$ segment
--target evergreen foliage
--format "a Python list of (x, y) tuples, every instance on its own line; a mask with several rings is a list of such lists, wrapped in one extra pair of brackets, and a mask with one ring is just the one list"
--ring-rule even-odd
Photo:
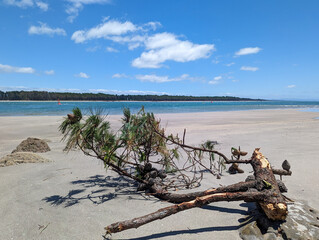
[(260, 99), (255, 99), (243, 98), (228, 96), (216, 96), (212, 97), (208, 96), (184, 96), (162, 95), (117, 95), (98, 93), (97, 94), (91, 93), (79, 93), (57, 92), (35, 91), (10, 91), (4, 92), (0, 91), (0, 100), (8, 100), (27, 101), (31, 100), (36, 101), (55, 101), (59, 100), (70, 101), (130, 101), (256, 101), (256, 100), (260, 101)]
[[(63, 138), (66, 142), (65, 150), (69, 150), (77, 147), (87, 155), (95, 157), (103, 161), (106, 167), (120, 174), (128, 177), (144, 185), (144, 188), (151, 187), (156, 180), (156, 186), (161, 185), (164, 189), (183, 187), (189, 188), (197, 186), (201, 180), (205, 171), (220, 176), (224, 166), (223, 157), (216, 161), (214, 154), (219, 153), (214, 150), (215, 141), (208, 141), (197, 148), (190, 146), (184, 144), (184, 135), (182, 141), (178, 135), (166, 135), (165, 130), (160, 124), (160, 120), (156, 119), (153, 113), (145, 112), (143, 107), (137, 114), (132, 114), (128, 108), (123, 110), (122, 125), (120, 129), (116, 132), (111, 129), (110, 124), (101, 113), (101, 111), (96, 112), (92, 111), (91, 115), (83, 117), (80, 108), (74, 108), (72, 114), (69, 114), (61, 124), (59, 129), (64, 136)], [(169, 172), (169, 177), (165, 178)]]

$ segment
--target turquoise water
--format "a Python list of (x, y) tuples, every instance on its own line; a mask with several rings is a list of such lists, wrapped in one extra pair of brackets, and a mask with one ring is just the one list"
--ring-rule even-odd
[(103, 109), (105, 114), (121, 114), (124, 107), (130, 108), (132, 112), (136, 113), (143, 105), (146, 111), (150, 111), (156, 113), (175, 113), (198, 112), (230, 111), (232, 111), (266, 109), (276, 109), (299, 108), (308, 111), (319, 111), (319, 101), (263, 101), (241, 102), (64, 102), (62, 101), (60, 106), (55, 102), (0, 102), (0, 116), (19, 116), (42, 115), (46, 116), (57, 115), (64, 115), (71, 112), (74, 107), (78, 107), (83, 110), (89, 112), (89, 109)]

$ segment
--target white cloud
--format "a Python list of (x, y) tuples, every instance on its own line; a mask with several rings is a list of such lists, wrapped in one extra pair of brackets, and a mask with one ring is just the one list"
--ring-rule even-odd
[(29, 67), (18, 67), (7, 65), (0, 64), (0, 74), (1, 72), (6, 73), (22, 73), (31, 74), (35, 73), (35, 70), (33, 68)]
[(22, 8), (33, 7), (35, 6), (40, 8), (41, 10), (46, 11), (48, 10), (49, 6), (47, 3), (41, 1), (27, 0), (4, 0), (4, 3), (8, 5), (16, 6)]
[(120, 52), (116, 49), (111, 47), (106, 47), (106, 51), (109, 52), (115, 52), (113, 53)]
[(235, 64), (236, 63), (232, 62), (228, 64), (225, 64), (225, 66), (229, 67)]
[(46, 75), (54, 75), (55, 73), (55, 71), (53, 70), (48, 70), (44, 72)]
[(85, 93), (89, 92), (94, 93), (101, 93), (116, 94), (121, 95), (119, 94), (132, 95), (167, 95), (170, 93), (164, 92), (151, 91), (131, 90), (119, 90), (99, 89), (94, 89), (84, 90), (73, 88), (36, 88), (21, 86), (0, 86), (0, 91), (38, 91), (59, 92), (68, 92)]
[(295, 88), (297, 86), (295, 85), (288, 85), (287, 88)]
[(77, 43), (81, 43), (85, 42), (89, 40), (103, 38), (108, 38), (108, 37), (126, 34), (126, 33), (136, 31), (137, 27), (132, 23), (128, 21), (124, 22), (120, 22), (115, 20), (111, 20), (103, 23), (97, 26), (86, 31), (85, 30), (81, 30), (74, 32), (71, 38), (73, 40)]
[(192, 61), (203, 58), (208, 58), (215, 49), (213, 44), (195, 44), (189, 41), (184, 41), (177, 39), (177, 36), (173, 34), (164, 32), (156, 34), (146, 39), (145, 44), (147, 51), (143, 52), (140, 57), (133, 60), (132, 66), (139, 68), (160, 68), (164, 62), (170, 60), (178, 62), (187, 62)]
[(80, 72), (80, 73), (75, 75), (76, 77), (85, 78), (87, 79), (91, 77), (87, 74), (86, 73)]
[(130, 43), (128, 44), (128, 48), (129, 50), (133, 50), (139, 47), (140, 45), (141, 47), (141, 43), (135, 42), (137, 43)]
[(47, 3), (39, 1), (35, 2), (35, 3), (37, 6), (38, 7), (42, 10), (45, 11), (47, 11), (49, 7), (49, 5)]
[(147, 31), (151, 30), (155, 31), (157, 28), (162, 26), (160, 22), (149, 22), (145, 24), (141, 27), (140, 27), (143, 31)]
[(29, 34), (34, 35), (32, 34), (41, 35), (47, 35), (51, 36), (56, 35), (61, 35), (65, 36), (66, 34), (65, 30), (61, 28), (56, 28), (54, 29), (45, 24), (40, 22), (40, 26), (31, 26), (28, 31)]
[(262, 49), (258, 47), (249, 47), (247, 48), (243, 48), (236, 52), (235, 55), (235, 56), (239, 56), (251, 54), (255, 54), (261, 51)]
[(135, 34), (137, 35), (125, 36), (113, 36), (105, 37), (108, 39), (115, 42), (123, 44), (128, 44), (128, 49), (130, 50), (134, 50), (134, 49), (143, 45), (147, 38), (146, 36)]
[(214, 85), (219, 83), (219, 82), (222, 78), (222, 76), (218, 76), (214, 77), (215, 78), (207, 83)]
[(75, 21), (74, 20), (78, 15), (80, 10), (82, 10), (84, 5), (95, 4), (106, 4), (111, 3), (111, 0), (65, 0), (69, 3), (66, 10), (66, 13), (70, 15), (67, 19), (71, 22)]
[(258, 67), (244, 66), (243, 66), (239, 69), (245, 71), (254, 71), (252, 72), (259, 70), (259, 68)]
[(132, 90), (120, 91), (122, 90), (117, 90), (99, 89), (90, 89), (89, 91), (93, 93), (103, 93), (116, 94), (120, 94), (137, 95), (166, 95), (169, 93), (165, 92), (149, 91)]
[(113, 75), (112, 78), (129, 78), (129, 76), (125, 74), (123, 74), (117, 73)]
[(137, 75), (136, 78), (137, 79), (143, 82), (153, 82), (158, 83), (171, 82), (176, 81), (189, 80), (193, 79), (187, 74), (184, 74), (178, 77), (174, 78), (170, 78), (167, 76), (158, 76), (153, 74), (151, 75)]

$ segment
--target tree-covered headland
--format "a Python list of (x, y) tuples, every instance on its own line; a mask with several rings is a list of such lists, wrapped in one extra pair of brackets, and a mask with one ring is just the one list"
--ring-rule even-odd
[(84, 93), (62, 92), (33, 91), (8, 91), (6, 92), (0, 91), (0, 100), (5, 101), (5, 100), (26, 101), (54, 101), (58, 100), (65, 101), (125, 101), (256, 101), (256, 100), (260, 101), (261, 99), (242, 98), (230, 96), (192, 96), (170, 95), (121, 95), (98, 93)]

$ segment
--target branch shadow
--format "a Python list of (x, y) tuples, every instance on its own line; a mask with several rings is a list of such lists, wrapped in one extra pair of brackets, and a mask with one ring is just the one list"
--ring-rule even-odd
[[(232, 226), (224, 226), (210, 227), (193, 229), (181, 230), (179, 230), (167, 232), (153, 234), (141, 237), (133, 238), (128, 238), (130, 239), (125, 238), (117, 239), (120, 240), (145, 240), (158, 239), (166, 237), (170, 237), (174, 236), (179, 239), (183, 239), (182, 236), (184, 234), (197, 234), (206, 232), (210, 232), (219, 231), (217, 232), (224, 231), (230, 231), (239, 230), (239, 229), (247, 224), (251, 223), (255, 219), (251, 216), (248, 216), (246, 222), (238, 225)], [(109, 238), (105, 236), (103, 236), (103, 240), (110, 240), (113, 238)]]
[[(126, 239), (125, 237), (117, 240), (145, 240), (158, 239), (166, 237), (170, 237), (174, 236), (179, 239), (183, 239), (182, 234), (197, 234), (206, 232), (210, 232), (219, 231), (217, 232), (226, 231), (231, 231), (238, 230), (251, 222), (255, 221), (255, 217), (252, 213), (255, 211), (256, 207), (254, 203), (241, 203), (240, 206), (243, 207), (247, 207), (247, 211), (234, 208), (230, 208), (220, 207), (208, 205), (201, 208), (213, 211), (218, 211), (228, 213), (232, 213), (244, 215), (246, 216), (238, 220), (239, 224), (232, 226), (227, 226), (207, 227), (203, 228), (179, 230), (167, 232), (158, 233), (140, 237)], [(102, 236), (104, 240), (110, 240), (113, 239), (106, 236)]]
[(54, 195), (43, 198), (42, 200), (55, 206), (64, 205), (64, 207), (70, 207), (81, 202), (81, 201), (88, 200), (95, 204), (102, 204), (105, 202), (113, 199), (120, 195), (126, 195), (129, 199), (133, 199), (136, 194), (136, 185), (134, 182), (123, 178), (125, 177), (115, 177), (99, 175), (95, 175), (85, 179), (73, 181), (70, 183), (78, 187), (69, 191), (65, 196), (59, 195)]

